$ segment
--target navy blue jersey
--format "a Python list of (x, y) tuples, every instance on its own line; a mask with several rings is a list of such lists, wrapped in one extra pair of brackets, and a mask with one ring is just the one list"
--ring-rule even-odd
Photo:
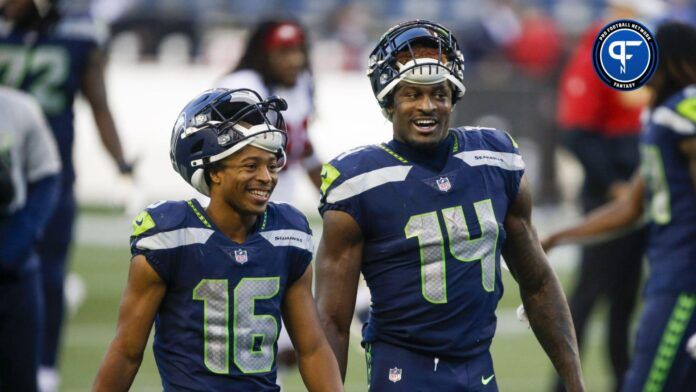
[(0, 84), (24, 90), (33, 95), (39, 101), (53, 131), (58, 145), (63, 167), (63, 184), (71, 184), (74, 180), (74, 169), (72, 163), (72, 151), (74, 135), (73, 118), (73, 104), (75, 96), (80, 88), (82, 78), (84, 74), (89, 55), (97, 46), (96, 34), (90, 21), (83, 19), (77, 20), (65, 19), (45, 33), (39, 34), (34, 31), (11, 30), (7, 35), (0, 34)]
[(689, 170), (688, 161), (679, 148), (679, 143), (684, 139), (696, 137), (696, 84), (683, 90), (668, 99), (651, 113), (641, 141), (642, 163), (642, 173), (646, 182), (646, 204), (650, 219), (650, 239), (647, 252), (650, 268), (650, 277), (646, 288), (648, 294), (663, 292), (677, 293), (683, 291), (696, 292), (696, 194)]
[(503, 223), (510, 204), (516, 198), (524, 166), (514, 142), (506, 133), (491, 129), (462, 128), (450, 130), (447, 158), (439, 170), (431, 165), (416, 163), (396, 142), (364, 147), (342, 154), (325, 166), (320, 211), (339, 210), (350, 214), (360, 226), (364, 239), (362, 271), (372, 295), (370, 316), (363, 333), (364, 342), (381, 341), (433, 356), (468, 358), (488, 349), (496, 327), (495, 309), (503, 291), (500, 275), (500, 251), (506, 236)]
[(235, 243), (216, 228), (195, 199), (187, 202), (163, 202), (152, 205), (135, 218), (130, 250), (134, 256), (142, 254), (166, 284), (166, 293), (155, 320), (154, 354), (165, 390), (226, 391), (278, 391), (276, 384), (276, 342), (281, 326), (281, 306), (286, 289), (302, 276), (311, 261), (313, 248), (311, 233), (305, 217), (290, 205), (269, 203), (266, 212), (258, 218), (256, 227), (243, 244)]

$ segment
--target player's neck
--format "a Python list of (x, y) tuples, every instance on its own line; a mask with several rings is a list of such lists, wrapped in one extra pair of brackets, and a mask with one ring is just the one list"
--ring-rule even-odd
[(409, 160), (419, 164), (424, 165), (438, 172), (442, 170), (446, 164), (453, 144), (453, 135), (449, 132), (448, 135), (436, 145), (429, 148), (421, 148), (393, 139), (388, 143), (392, 149)]
[(246, 239), (248, 235), (252, 230), (258, 218), (258, 215), (247, 214), (243, 214), (230, 206), (225, 201), (212, 199), (209, 205), (206, 209), (206, 213), (218, 229), (229, 238), (238, 243), (243, 243)]

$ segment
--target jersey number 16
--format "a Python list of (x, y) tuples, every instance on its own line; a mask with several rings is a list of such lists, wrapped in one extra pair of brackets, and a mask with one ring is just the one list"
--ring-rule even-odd
[[(271, 299), (279, 293), (279, 277), (265, 277), (263, 278), (242, 278), (233, 290), (232, 327), (233, 361), (244, 374), (268, 372), (272, 369), (274, 358), (274, 344), (278, 335), (278, 323), (273, 315), (258, 315), (254, 313), (255, 304), (257, 300)], [(202, 279), (193, 291), (193, 299), (204, 301), (204, 364), (212, 373), (227, 374), (229, 370), (230, 335), (229, 320), (230, 303), (227, 279)]]

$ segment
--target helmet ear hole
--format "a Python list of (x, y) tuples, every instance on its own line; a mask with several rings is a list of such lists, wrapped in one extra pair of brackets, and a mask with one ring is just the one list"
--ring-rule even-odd
[(204, 140), (202, 138), (192, 145), (192, 146), (189, 153), (194, 154), (198, 153), (202, 151), (203, 147)]

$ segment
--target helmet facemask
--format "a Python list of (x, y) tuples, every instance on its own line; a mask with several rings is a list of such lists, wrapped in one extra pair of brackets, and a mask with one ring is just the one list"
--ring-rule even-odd
[[(275, 154), (278, 158), (278, 165), (282, 168), (286, 162), (284, 151), (287, 143), (284, 121), (280, 111), (287, 109), (287, 103), (281, 98), (273, 96), (262, 102), (253, 90), (239, 89), (220, 97), (198, 113), (192, 121), (193, 125), (186, 129), (185, 135), (205, 129), (213, 129), (216, 133), (218, 145), (223, 151), (215, 155), (190, 162), (192, 166), (206, 165), (222, 160), (243, 148), (248, 144)], [(200, 123), (200, 127), (195, 126)]]
[[(285, 150), (287, 142), (284, 120), (280, 112), (287, 109), (287, 103), (281, 98), (274, 96), (264, 100), (253, 90), (245, 89), (235, 89), (222, 94), (193, 114), (188, 120), (183, 112), (175, 126), (172, 143), (172, 151), (176, 150), (179, 142), (200, 132), (200, 137), (196, 137), (197, 141), (191, 145), (190, 160), (182, 163), (193, 169), (189, 182), (203, 194), (209, 195), (210, 191), (206, 178), (206, 171), (214, 164), (228, 157), (248, 145), (273, 153), (276, 156), (278, 171), (286, 164)], [(185, 168), (177, 169), (174, 159), (175, 167), (180, 173), (189, 170)]]
[[(371, 81), (374, 94), (383, 109), (390, 105), (391, 95), (397, 84), (403, 81), (415, 84), (428, 85), (449, 81), (452, 85), (454, 93), (452, 99), (453, 104), (464, 94), (465, 90), (463, 79), (464, 60), (454, 37), (443, 27), (431, 22), (417, 20), (395, 26), (384, 34), (379, 44), (373, 51), (370, 57), (367, 74)], [(429, 48), (433, 56), (423, 56), (418, 53), (420, 47)]]

